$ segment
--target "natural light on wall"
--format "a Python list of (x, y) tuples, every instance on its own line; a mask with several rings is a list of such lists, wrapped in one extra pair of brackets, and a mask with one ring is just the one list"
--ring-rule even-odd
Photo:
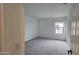
[(64, 32), (64, 22), (55, 22), (55, 33), (58, 34), (63, 34)]

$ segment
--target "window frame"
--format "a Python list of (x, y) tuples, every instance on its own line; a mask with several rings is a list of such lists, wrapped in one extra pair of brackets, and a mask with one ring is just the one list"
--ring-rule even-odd
[[(55, 34), (60, 34), (64, 34), (64, 26), (64, 22), (60, 22), (55, 22)], [(63, 26), (60, 27), (60, 24), (62, 23), (63, 25)], [(62, 29), (61, 33), (60, 30), (58, 29)], [(56, 23), (58, 23), (58, 27), (57, 24)], [(57, 32), (58, 30), (58, 33)]]

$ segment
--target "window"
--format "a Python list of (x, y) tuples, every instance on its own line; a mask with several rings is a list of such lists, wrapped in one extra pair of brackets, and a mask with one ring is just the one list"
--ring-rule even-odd
[(55, 22), (55, 33), (58, 34), (63, 34), (64, 30), (64, 23), (62, 22)]

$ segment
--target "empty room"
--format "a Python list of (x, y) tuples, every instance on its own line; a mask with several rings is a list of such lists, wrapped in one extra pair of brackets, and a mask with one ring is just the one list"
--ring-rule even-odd
[(23, 3), (25, 4), (14, 3), (8, 4), (10, 3), (1, 3), (0, 6), (0, 55), (79, 55), (79, 2), (78, 4), (72, 3)]
[(68, 42), (69, 38), (70, 40), (70, 35), (69, 37), (70, 33), (69, 32), (70, 28), (69, 27), (70, 25), (69, 20), (70, 22), (69, 17), (72, 6), (72, 4), (58, 3), (46, 4), (48, 3), (44, 4), (38, 3), (34, 4), (33, 2), (33, 4), (29, 3), (25, 4), (24, 3), (24, 7), (25, 21), (25, 54), (28, 55), (67, 55), (68, 53), (67, 49), (68, 50), (70, 50)]

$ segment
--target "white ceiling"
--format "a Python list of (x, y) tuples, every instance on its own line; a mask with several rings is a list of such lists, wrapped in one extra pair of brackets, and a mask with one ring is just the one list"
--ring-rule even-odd
[(38, 3), (31, 3), (33, 4), (29, 3), (25, 3), (27, 4), (24, 4), (25, 15), (34, 17), (41, 18), (46, 17), (44, 18), (49, 17), (60, 17), (67, 16), (69, 13), (71, 8), (71, 4), (65, 4), (65, 5), (61, 3), (49, 3), (51, 4), (43, 3), (44, 4)]

